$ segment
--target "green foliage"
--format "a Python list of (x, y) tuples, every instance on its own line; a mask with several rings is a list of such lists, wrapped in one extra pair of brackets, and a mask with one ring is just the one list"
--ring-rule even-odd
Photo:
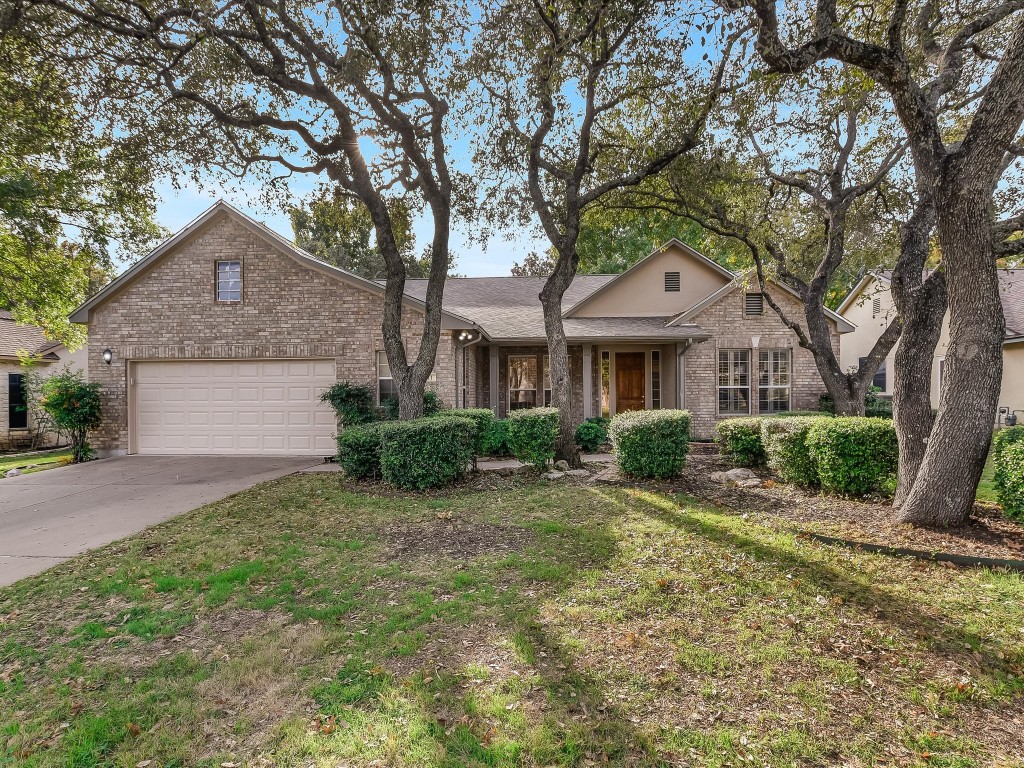
[(761, 438), (767, 458), (767, 463), (784, 481), (807, 487), (817, 485), (819, 480), (815, 463), (811, 458), (807, 443), (808, 430), (822, 417), (818, 416), (793, 416), (766, 418), (761, 423)]
[(444, 411), (440, 412), (441, 417), (451, 415), (469, 419), (474, 423), (473, 450), (474, 456), (490, 455), (485, 453), (485, 441), (495, 420), (493, 412), (486, 408), (468, 408), (454, 411)]
[(377, 479), (381, 476), (380, 457), (381, 438), (380, 429), (383, 425), (379, 423), (347, 427), (337, 437), (338, 450), (337, 461), (347, 475), (355, 479)]
[(482, 439), (481, 451), (480, 456), (503, 457), (511, 456), (511, 449), (509, 443), (509, 423), (507, 419), (497, 419), (492, 421)]
[(383, 479), (394, 486), (409, 490), (421, 490), (448, 485), (463, 476), (472, 458), (477, 425), (473, 419), (454, 415), (440, 415), (436, 417), (392, 422), (380, 425), (380, 466)]
[(997, 487), (997, 496), (1005, 514), (1012, 519), (1024, 521), (1024, 440), (1007, 444), (1001, 451), (997, 466), (997, 472), (1000, 478)]
[(338, 381), (320, 395), (321, 401), (330, 404), (343, 428), (371, 422), (376, 419), (376, 409), (374, 405), (374, 394), (371, 386), (355, 384), (345, 381)]
[(558, 425), (558, 409), (548, 407), (517, 410), (512, 412), (507, 419), (509, 431), (509, 447), (512, 454), (517, 460), (534, 466), (539, 469), (544, 469), (555, 455), (555, 451)]
[(994, 485), (997, 497), (1006, 514), (1017, 519), (1024, 519), (1024, 466), (1019, 455), (1018, 446), (1024, 445), (1024, 426), (1014, 426), (998, 430), (994, 435), (992, 449), (994, 469)]
[[(429, 390), (424, 392), (423, 401), (424, 405), (423, 410), (423, 416), (433, 416), (440, 412), (443, 408), (443, 404), (435, 392)], [(381, 407), (381, 412), (383, 417), (387, 420), (396, 420), (399, 418), (400, 408), (399, 399), (395, 397), (382, 400)]]
[(767, 458), (762, 440), (761, 424), (765, 417), (744, 417), (721, 420), (716, 425), (716, 434), (722, 456), (736, 466), (743, 467), (756, 467), (764, 465)]
[[(865, 416), (879, 418), (886, 418), (891, 419), (893, 415), (893, 408), (891, 399), (878, 397), (879, 387), (871, 386), (865, 396)], [(832, 397), (826, 393), (819, 396), (819, 408), (821, 412), (835, 414), (835, 407)]]
[(689, 411), (665, 409), (667, 410), (635, 411), (618, 414), (612, 419), (609, 432), (614, 446), (618, 467), (624, 473), (632, 476), (650, 478), (666, 478), (676, 476), (684, 465), (689, 445), (691, 418)]
[(604, 417), (593, 417), (585, 421), (578, 426), (575, 433), (576, 444), (586, 453), (594, 453), (609, 441), (608, 429), (611, 421)]
[(826, 492), (843, 495), (862, 495), (882, 488), (888, 477), (897, 471), (898, 447), (895, 429), (892, 422), (884, 419), (864, 417), (838, 417), (816, 420), (809, 430), (806, 439), (809, 454), (816, 467), (822, 489)]
[(85, 382), (82, 372), (66, 369), (45, 380), (42, 385), (42, 395), (40, 402), (57, 428), (68, 434), (72, 449), (73, 462), (77, 463), (88, 460), (92, 455), (92, 450), (87, 441), (88, 432), (101, 424), (100, 384)]

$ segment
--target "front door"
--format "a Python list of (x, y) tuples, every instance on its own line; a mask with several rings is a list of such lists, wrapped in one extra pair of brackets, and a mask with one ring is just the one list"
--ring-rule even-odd
[(626, 411), (645, 410), (645, 352), (616, 352), (615, 357), (615, 413), (621, 413)]

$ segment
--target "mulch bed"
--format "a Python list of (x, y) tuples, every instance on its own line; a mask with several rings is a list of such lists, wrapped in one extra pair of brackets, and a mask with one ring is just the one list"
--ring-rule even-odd
[[(899, 523), (891, 505), (881, 498), (857, 500), (826, 496), (791, 485), (775, 482), (766, 487), (744, 488), (719, 484), (710, 479), (711, 473), (732, 467), (711, 451), (690, 452), (682, 476), (662, 485), (664, 490), (682, 493), (740, 513), (765, 515), (792, 521), (798, 531), (815, 532), (866, 543), (985, 557), (1024, 560), (1024, 526), (1005, 517), (997, 507), (978, 503), (966, 525), (955, 529), (917, 527)], [(610, 470), (600, 478), (606, 482), (618, 482), (616, 471)], [(758, 475), (764, 480), (772, 480), (770, 473), (759, 470)]]

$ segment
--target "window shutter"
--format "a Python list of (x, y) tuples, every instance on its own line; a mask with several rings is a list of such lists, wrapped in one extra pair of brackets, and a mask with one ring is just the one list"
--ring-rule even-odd
[(680, 272), (666, 272), (664, 275), (664, 290), (667, 292), (680, 292)]
[(747, 293), (745, 296), (745, 315), (763, 315), (763, 295), (760, 293)]

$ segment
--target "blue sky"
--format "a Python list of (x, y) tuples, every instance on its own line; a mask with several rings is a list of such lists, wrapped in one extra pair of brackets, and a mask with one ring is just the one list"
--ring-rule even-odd
[[(169, 182), (158, 185), (157, 192), (161, 200), (157, 207), (157, 222), (172, 233), (176, 233), (221, 198), (258, 221), (260, 221), (292, 241), (293, 235), (288, 217), (278, 208), (268, 207), (260, 198), (258, 188), (252, 184), (240, 183), (236, 189), (225, 189), (212, 180), (204, 190), (188, 184), (177, 190)], [(452, 234), (452, 249), (457, 257), (456, 272), (468, 276), (484, 276), (507, 275), (513, 263), (521, 260), (531, 250), (543, 251), (549, 245), (539, 232), (519, 231), (496, 235), (490, 239), (485, 249), (476, 243), (469, 242), (465, 231), (455, 227)], [(414, 229), (418, 248), (427, 245), (432, 234), (430, 222), (422, 216), (415, 224)], [(297, 201), (314, 189), (317, 179), (310, 177), (293, 182), (292, 189)]]

